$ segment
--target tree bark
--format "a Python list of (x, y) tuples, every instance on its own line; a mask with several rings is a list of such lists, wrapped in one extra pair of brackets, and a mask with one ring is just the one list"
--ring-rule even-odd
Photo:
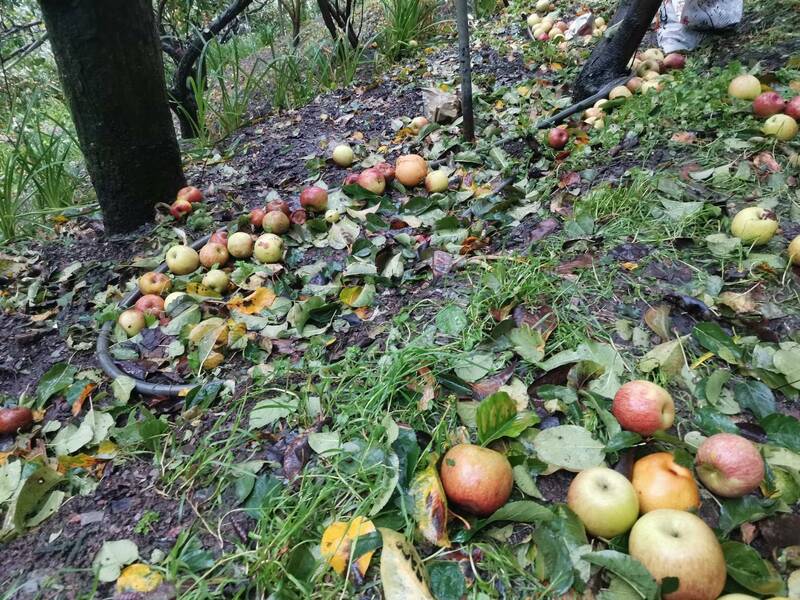
[(662, 0), (621, 0), (617, 10), (605, 34), (595, 47), (580, 73), (573, 88), (573, 100), (578, 101), (593, 95), (606, 83), (629, 73), (628, 65), (655, 17)]
[(168, 106), (161, 51), (150, 0), (39, 0), (64, 91), (68, 101), (88, 170), (101, 207), (107, 234), (130, 231), (153, 219), (156, 202), (172, 202), (178, 189), (185, 185), (179, 148)]

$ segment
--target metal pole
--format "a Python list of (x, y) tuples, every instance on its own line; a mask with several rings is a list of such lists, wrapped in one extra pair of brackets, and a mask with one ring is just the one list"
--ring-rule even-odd
[(467, 0), (455, 0), (458, 33), (461, 87), (462, 122), (463, 134), (468, 141), (475, 141), (471, 77), (471, 62), (470, 51)]

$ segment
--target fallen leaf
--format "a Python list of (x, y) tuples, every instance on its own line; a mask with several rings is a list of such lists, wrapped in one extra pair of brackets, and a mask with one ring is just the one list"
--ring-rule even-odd
[(757, 302), (753, 297), (752, 290), (740, 293), (729, 291), (721, 293), (717, 299), (717, 303), (727, 306), (737, 313), (750, 313), (755, 312), (758, 306)]
[(73, 416), (77, 416), (81, 411), (83, 405), (85, 401), (96, 387), (96, 383), (87, 383), (81, 391), (79, 395), (73, 402), (71, 410)]
[(559, 229), (560, 226), (558, 220), (550, 218), (542, 221), (532, 230), (528, 236), (528, 242), (529, 244), (540, 240)]
[(435, 600), (429, 588), (427, 571), (415, 548), (402, 534), (387, 528), (380, 528), (383, 544), (380, 571), (385, 600)]
[(447, 547), (451, 545), (447, 532), (447, 518), (448, 512), (447, 499), (436, 466), (438, 455), (434, 453), (428, 457), (428, 466), (414, 477), (410, 486), (410, 491), (414, 504), (414, 515), (417, 525), (417, 529), (422, 538), (428, 542), (439, 547)]
[(589, 253), (580, 255), (573, 259), (565, 262), (559, 265), (555, 268), (555, 272), (562, 275), (571, 274), (578, 269), (585, 268), (593, 264), (593, 255)]
[[(373, 522), (359, 515), (349, 522), (337, 521), (327, 527), (322, 536), (320, 547), (322, 556), (338, 574), (343, 575), (347, 569), (350, 559), (352, 544), (359, 537), (376, 531)], [(373, 554), (372, 550), (359, 557), (355, 562), (355, 567), (363, 578), (368, 568)]]
[(673, 142), (681, 144), (694, 144), (697, 139), (696, 133), (685, 131), (683, 132), (677, 132), (669, 139)]
[(658, 306), (649, 308), (644, 315), (644, 322), (664, 341), (669, 340), (671, 336), (670, 331), (671, 322), (670, 315), (670, 307), (662, 304)]
[(160, 573), (151, 569), (148, 565), (141, 563), (136, 563), (128, 566), (123, 570), (116, 583), (116, 591), (119, 593), (148, 593), (153, 591), (158, 588), (162, 581), (162, 577)]
[(244, 314), (250, 315), (258, 313), (272, 305), (277, 296), (271, 288), (260, 287), (243, 299), (239, 294), (235, 296), (228, 301), (227, 305), (230, 310), (234, 310)]

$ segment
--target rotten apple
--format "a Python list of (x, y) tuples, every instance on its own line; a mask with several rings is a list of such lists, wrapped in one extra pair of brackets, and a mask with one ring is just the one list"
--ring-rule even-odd
[(786, 104), (782, 97), (777, 92), (772, 91), (762, 93), (753, 100), (752, 108), (755, 115), (761, 117), (769, 117), (783, 111)]
[(184, 200), (189, 202), (194, 203), (202, 201), (204, 196), (202, 191), (194, 186), (187, 186), (180, 189), (177, 193), (176, 200)]
[(757, 246), (766, 244), (771, 240), (778, 228), (778, 222), (777, 217), (773, 211), (757, 206), (751, 206), (743, 209), (737, 213), (731, 223), (731, 233), (736, 237), (748, 244)]
[(395, 177), (395, 170), (393, 166), (388, 163), (384, 162), (382, 163), (378, 163), (374, 168), (378, 170), (383, 176), (385, 180), (387, 185), (393, 181)]
[(785, 114), (789, 116), (797, 121), (800, 121), (800, 96), (796, 96), (787, 102), (785, 108)]
[(253, 254), (258, 261), (267, 264), (277, 263), (281, 261), (283, 253), (283, 240), (277, 235), (270, 233), (265, 233), (256, 240), (253, 250)]
[(262, 226), (263, 220), (266, 213), (265, 209), (259, 208), (255, 208), (250, 211), (249, 215), (249, 219), (251, 224), (255, 230), (260, 229)]
[(557, 150), (563, 149), (566, 145), (569, 139), (569, 135), (565, 128), (557, 127), (549, 130), (547, 137), (547, 142), (549, 146)]
[(172, 216), (177, 220), (181, 219), (188, 214), (192, 213), (192, 204), (186, 200), (178, 199), (173, 202), (170, 207), (169, 211)]
[(698, 477), (708, 490), (720, 496), (734, 498), (743, 496), (757, 489), (763, 480), (765, 472), (764, 462), (757, 447), (748, 440), (738, 435), (727, 433), (718, 433), (704, 440), (697, 450), (695, 461)]
[(300, 203), (303, 208), (312, 212), (324, 213), (328, 205), (328, 191), (318, 186), (310, 186), (302, 191), (300, 195)]
[(221, 245), (227, 246), (228, 238), (228, 233), (226, 229), (219, 229), (212, 234), (209, 239), (209, 242), (218, 243), (223, 244)]
[(157, 316), (163, 313), (165, 304), (164, 299), (160, 296), (153, 294), (147, 294), (142, 296), (135, 302), (134, 307), (136, 310), (140, 311), (144, 314), (149, 314)]
[(378, 169), (370, 168), (364, 171), (359, 175), (357, 183), (362, 188), (376, 195), (382, 195), (385, 190), (386, 184), (383, 174)]
[(0, 435), (12, 435), (18, 432), (27, 430), (33, 425), (33, 414), (30, 408), (16, 406), (18, 407), (8, 407), (0, 408)]
[(668, 429), (673, 423), (675, 411), (673, 399), (665, 389), (653, 383), (643, 380), (635, 380), (626, 383), (619, 388), (613, 400), (612, 407), (612, 413), (624, 429), (638, 433), (644, 436), (649, 436), (656, 432)]
[(484, 517), (490, 515), (507, 502), (513, 487), (513, 478), (511, 465), (503, 454), (490, 449), (470, 444), (459, 444), (448, 450), (441, 462), (440, 473), (442, 485), (449, 502), (458, 508), (475, 515)]
[(287, 202), (278, 198), (267, 203), (265, 210), (267, 212), (278, 210), (282, 212), (288, 216), (291, 214), (291, 210)]

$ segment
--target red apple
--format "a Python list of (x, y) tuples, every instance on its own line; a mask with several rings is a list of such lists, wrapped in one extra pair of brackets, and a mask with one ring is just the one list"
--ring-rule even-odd
[(665, 56), (663, 60), (663, 66), (665, 71), (683, 69), (685, 65), (686, 61), (686, 57), (682, 54), (678, 53), (670, 53)]
[(228, 238), (228, 233), (226, 229), (221, 229), (216, 231), (211, 235), (209, 239), (209, 243), (218, 243), (227, 246)]
[(343, 185), (350, 185), (357, 184), (359, 180), (360, 174), (358, 173), (348, 173), (345, 177), (343, 181)]
[(28, 407), (12, 407), (0, 408), (0, 435), (8, 435), (15, 434), (19, 431), (24, 431), (30, 428), (33, 423), (33, 413)]
[(542, 41), (542, 42), (550, 40), (550, 36), (546, 33), (543, 32), (536, 36), (536, 40), (538, 41)]
[(753, 101), (752, 107), (754, 115), (761, 117), (768, 117), (781, 112), (784, 110), (786, 103), (780, 95), (776, 92), (764, 92), (757, 96)]
[(266, 212), (263, 208), (256, 208), (251, 210), (249, 214), (250, 224), (256, 229), (262, 228), (262, 223)]
[(668, 392), (656, 384), (642, 380), (633, 380), (620, 387), (614, 398), (612, 406), (612, 412), (624, 429), (638, 433), (645, 436), (649, 436), (656, 432), (668, 429), (673, 423), (675, 410), (673, 400)]
[(364, 189), (378, 195), (383, 194), (386, 184), (385, 180), (381, 172), (373, 167), (362, 172), (359, 176), (358, 181), (358, 185)]
[(658, 452), (639, 459), (634, 465), (632, 475), (632, 483), (637, 495), (641, 512), (646, 513), (656, 509), (667, 508), (678, 510), (694, 510), (700, 506), (700, 497), (698, 487), (690, 470), (676, 463), (672, 454), (667, 452)]
[(193, 186), (186, 186), (178, 191), (177, 196), (177, 200), (185, 200), (191, 203), (199, 202), (203, 200), (203, 193), (197, 187)]
[(184, 199), (179, 199), (174, 201), (170, 207), (170, 213), (176, 220), (180, 220), (182, 218), (186, 215), (192, 212), (192, 204), (188, 201)]
[(134, 308), (145, 314), (151, 314), (157, 316), (164, 311), (164, 301), (160, 296), (153, 294), (148, 294), (140, 297), (135, 303)]
[(442, 459), (440, 474), (443, 487), (448, 500), (458, 508), (478, 516), (488, 516), (505, 504), (510, 496), (513, 486), (513, 477), (511, 465), (503, 454), (490, 449), (470, 444), (460, 444), (451, 448)]
[(300, 203), (303, 208), (315, 212), (323, 212), (327, 210), (328, 196), (328, 192), (324, 189), (317, 186), (312, 186), (303, 190), (300, 195)]
[(559, 150), (564, 148), (568, 142), (569, 136), (568, 132), (562, 128), (553, 128), (548, 132), (547, 141), (549, 146), (555, 149)]
[(273, 211), (278, 210), (282, 212), (288, 216), (291, 214), (291, 210), (287, 202), (283, 200), (278, 199), (268, 202), (265, 208), (265, 212), (269, 212)]
[(152, 271), (144, 274), (139, 278), (138, 283), (139, 290), (143, 294), (154, 294), (161, 295), (169, 291), (171, 287), (171, 280), (166, 274)]
[(294, 224), (301, 225), (305, 223), (307, 219), (307, 212), (303, 209), (299, 209), (292, 212), (290, 217), (290, 221)]
[(800, 121), (800, 96), (796, 96), (787, 103), (785, 107), (785, 114), (791, 117), (797, 121)]
[(374, 168), (378, 170), (383, 176), (385, 180), (387, 185), (393, 181), (395, 177), (395, 168), (388, 163), (384, 162), (383, 163), (376, 164)]
[(200, 264), (207, 269), (211, 268), (215, 265), (222, 266), (229, 260), (229, 253), (227, 247), (215, 242), (209, 242), (202, 247), (199, 252), (199, 256)]
[(718, 433), (706, 439), (698, 449), (695, 461), (698, 476), (707, 489), (718, 495), (731, 498), (743, 496), (757, 489), (763, 480), (765, 472), (764, 461), (755, 445), (741, 436), (728, 433)]

